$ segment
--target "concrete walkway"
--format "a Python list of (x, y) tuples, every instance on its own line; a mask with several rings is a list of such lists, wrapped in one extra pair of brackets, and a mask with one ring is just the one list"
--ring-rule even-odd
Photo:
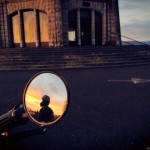
[[(135, 150), (133, 149), (147, 150), (150, 145), (150, 83), (133, 84), (132, 82), (108, 82), (108, 80), (130, 80), (133, 78), (150, 79), (150, 66), (141, 66), (137, 67), (112, 68), (96, 69), (85, 69), (63, 70), (54, 71), (64, 77), (68, 84), (70, 91), (70, 105), (67, 113), (61, 121), (55, 125), (48, 128), (47, 134), (43, 136), (35, 136), (27, 138), (12, 145), (11, 148), (26, 150), (34, 149), (38, 150), (51, 149), (90, 149), (113, 150)], [(30, 77), (38, 71), (24, 71), (12, 72), (7, 71), (5, 72), (0, 72), (0, 115), (11, 109), (16, 103), (22, 103), (23, 91), (26, 84)], [(35, 128), (36, 126), (29, 122), (29, 125), (25, 127), (19, 127), (13, 131), (19, 131), (19, 130)]]

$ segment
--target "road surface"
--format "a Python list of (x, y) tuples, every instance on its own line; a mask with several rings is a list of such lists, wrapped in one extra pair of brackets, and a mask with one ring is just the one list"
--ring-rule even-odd
[[(68, 111), (62, 120), (54, 126), (48, 127), (47, 134), (45, 135), (38, 135), (26, 138), (10, 145), (10, 148), (25, 150), (32, 150), (34, 149), (39, 150), (50, 149), (48, 150), (57, 149), (90, 149), (113, 150), (135, 150), (133, 149), (148, 150), (150, 147), (150, 83), (146, 82), (137, 84), (133, 84), (132, 82), (109, 82), (113, 80), (114, 81), (130, 80), (133, 78), (150, 79), (150, 66), (139, 66), (135, 67), (111, 68), (87, 69), (56, 70), (55, 72), (64, 77), (67, 82), (70, 92), (70, 103)], [(3, 72), (0, 72), (0, 115), (11, 109), (15, 104), (22, 103), (23, 92), (26, 84), (31, 76), (40, 71), (7, 71)], [(28, 125), (17, 128), (12, 131), (15, 132), (23, 130), (36, 128), (37, 127), (30, 122)]]

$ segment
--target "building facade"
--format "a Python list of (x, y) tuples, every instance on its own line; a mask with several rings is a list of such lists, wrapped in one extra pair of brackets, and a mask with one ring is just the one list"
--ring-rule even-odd
[(105, 45), (119, 45), (121, 44), (119, 15), (118, 0), (0, 0), (0, 47), (6, 48), (7, 47), (47, 47), (72, 46)]

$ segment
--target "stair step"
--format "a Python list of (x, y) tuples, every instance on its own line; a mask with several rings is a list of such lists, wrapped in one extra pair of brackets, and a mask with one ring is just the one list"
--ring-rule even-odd
[(40, 48), (8, 49), (0, 49), (0, 70), (23, 70), (54, 69), (83, 68), (110, 67), (125, 66), (144, 65), (148, 64), (150, 59), (150, 46), (116, 46), (108, 47), (110, 46), (105, 47), (99, 46), (101, 47), (95, 46), (96, 47), (89, 46), (87, 47), (72, 47), (50, 48)]

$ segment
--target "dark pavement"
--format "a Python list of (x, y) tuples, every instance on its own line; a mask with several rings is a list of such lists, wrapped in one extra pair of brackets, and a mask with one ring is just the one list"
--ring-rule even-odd
[[(29, 137), (12, 144), (10, 148), (26, 150), (34, 149), (38, 150), (47, 149), (90, 149), (113, 150), (147, 150), (150, 146), (150, 83), (135, 84), (127, 82), (108, 82), (108, 80), (129, 80), (134, 77), (146, 79), (150, 79), (150, 66), (140, 66), (136, 67), (112, 68), (90, 69), (82, 69), (64, 70), (54, 71), (64, 77), (68, 84), (70, 92), (70, 103), (68, 111), (62, 120), (54, 126), (49, 127), (46, 135), (41, 136), (41, 135)], [(11, 109), (16, 104), (22, 102), (23, 92), (26, 84), (33, 74), (40, 71), (20, 71), (16, 72), (10, 71), (0, 72), (0, 115)], [(36, 128), (36, 126), (31, 123), (27, 124), (29, 125), (16, 128), (14, 132), (22, 130)]]

